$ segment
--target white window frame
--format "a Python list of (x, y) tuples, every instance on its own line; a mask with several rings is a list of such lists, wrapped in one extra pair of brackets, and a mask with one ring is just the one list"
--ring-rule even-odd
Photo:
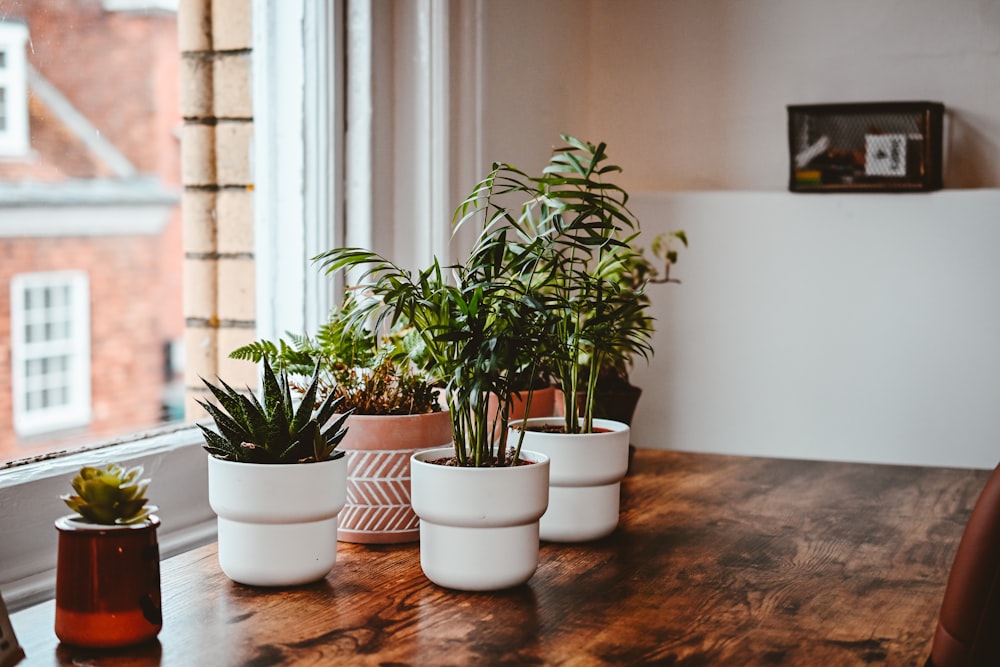
[(30, 146), (28, 125), (26, 45), (28, 34), (26, 26), (20, 23), (8, 22), (0, 22), (0, 50), (4, 55), (4, 66), (0, 68), (0, 88), (3, 92), (3, 112), (5, 116), (5, 127), (0, 127), (0, 158), (22, 157), (29, 152)]
[[(13, 422), (15, 432), (19, 437), (32, 436), (84, 425), (91, 421), (91, 404), (89, 278), (84, 271), (54, 271), (17, 274), (12, 279), (10, 289), (11, 359)], [(29, 307), (28, 294), (52, 290), (65, 290), (68, 302), (54, 304), (49, 308)], [(40, 391), (50, 391), (62, 387), (67, 393), (65, 403), (49, 407), (32, 407), (29, 396)], [(48, 329), (59, 322), (68, 325), (68, 337), (29, 340), (28, 329)], [(66, 358), (69, 366), (61, 372), (28, 373), (28, 368), (36, 362), (44, 363), (58, 357)]]

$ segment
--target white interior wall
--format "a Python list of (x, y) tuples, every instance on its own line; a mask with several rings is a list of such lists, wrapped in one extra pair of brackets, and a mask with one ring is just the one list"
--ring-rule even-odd
[(1000, 301), (996, 293), (1000, 272), (994, 249), (1000, 246), (1000, 190), (942, 191), (918, 197), (906, 195), (841, 195), (791, 196), (778, 192), (658, 193), (635, 195), (632, 207), (651, 233), (672, 228), (674, 220), (683, 219), (692, 242), (674, 271), (682, 285), (652, 285), (655, 354), (649, 365), (638, 364), (632, 381), (645, 389), (634, 420), (633, 443), (684, 450), (844, 460), (981, 467), (994, 467), (1000, 459)]
[(548, 161), (552, 148), (560, 143), (559, 135), (566, 132), (586, 139), (587, 110), (585, 104), (590, 75), (586, 56), (589, 19), (586, 3), (579, 0), (484, 0), (482, 4), (484, 28), (483, 40), (484, 72), (481, 80), (483, 141), (481, 178), (494, 161), (508, 162), (531, 173), (540, 170)]
[(884, 0), (874, 3), (863, 0), (702, 0), (696, 1), (622, 0), (613, 3), (592, 1), (587, 132), (608, 144), (614, 158), (624, 167), (623, 184), (634, 190), (711, 190), (786, 189), (788, 175), (787, 104), (903, 100), (941, 101), (947, 108), (949, 158), (944, 175), (947, 187), (997, 187), (1000, 181), (1000, 3), (993, 0)]
[[(1000, 355), (996, 348), (1000, 324), (996, 293), (1000, 275), (989, 254), (1000, 238), (1000, 13), (996, 0), (841, 0), (718, 0), (680, 1), (486, 0), (483, 133), (484, 160), (505, 159), (532, 170), (543, 164), (560, 131), (609, 144), (610, 158), (624, 168), (620, 183), (639, 192), (634, 205), (650, 235), (662, 229), (687, 229), (691, 243), (675, 273), (685, 284), (656, 289), (652, 299), (659, 323), (652, 366), (636, 368), (635, 380), (645, 388), (633, 428), (637, 444), (688, 450), (865, 461), (991, 467), (1000, 459)], [(939, 100), (947, 106), (945, 191), (927, 194), (792, 195), (787, 190), (786, 104), (896, 100)]]

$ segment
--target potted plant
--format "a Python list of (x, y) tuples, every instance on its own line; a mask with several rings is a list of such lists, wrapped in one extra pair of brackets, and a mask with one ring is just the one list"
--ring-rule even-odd
[(339, 398), (339, 410), (351, 412), (346, 423), (348, 430), (338, 449), (349, 453), (346, 503), (338, 518), (338, 540), (359, 543), (400, 543), (419, 539), (419, 523), (410, 503), (410, 456), (418, 450), (450, 444), (451, 434), (449, 415), (441, 409), (434, 381), (413, 362), (420, 358), (422, 342), (413, 327), (399, 321), (384, 333), (349, 325), (356, 304), (350, 292), (343, 305), (331, 313), (329, 320), (312, 336), (291, 336), (274, 343), (263, 339), (234, 350), (229, 357), (260, 362), (266, 359), (274, 367), (288, 372), (293, 390), (303, 393), (306, 387), (295, 379), (320, 367), (319, 400), (330, 394)]
[(62, 642), (84, 647), (107, 648), (126, 646), (154, 639), (162, 628), (157, 530), (161, 523), (153, 513), (158, 508), (148, 504), (145, 493), (150, 481), (142, 478), (143, 468), (139, 466), (126, 469), (114, 463), (104, 467), (83, 467), (71, 482), (75, 493), (63, 495), (62, 500), (76, 513), (58, 518), (55, 523), (58, 534), (55, 612), (55, 633)]
[[(670, 275), (670, 269), (677, 262), (678, 254), (674, 244), (680, 243), (687, 247), (686, 234), (682, 229), (659, 234), (652, 239), (651, 248), (656, 264), (646, 257), (643, 249), (627, 246), (619, 249), (620, 261), (613, 263), (608, 279), (621, 285), (640, 305), (619, 323), (625, 330), (653, 332), (653, 319), (646, 311), (651, 302), (645, 288), (650, 284), (681, 283)], [(593, 401), (594, 417), (615, 421), (630, 425), (642, 392), (641, 388), (631, 383), (630, 373), (637, 356), (627, 346), (606, 356), (599, 369)], [(557, 415), (565, 416), (563, 395), (559, 391), (559, 396), (555, 403)], [(589, 367), (585, 358), (580, 370), (581, 376), (586, 381)], [(582, 412), (585, 393), (580, 391), (577, 395), (578, 410)], [(629, 469), (635, 448), (629, 444)]]
[[(547, 508), (549, 458), (520, 448), (520, 437), (508, 442), (508, 426), (515, 393), (539, 372), (537, 348), (544, 318), (525, 279), (523, 256), (509, 261), (505, 254), (508, 242), (518, 231), (505, 220), (488, 221), (464, 263), (445, 267), (437, 261), (415, 274), (366, 249), (336, 248), (316, 258), (329, 273), (356, 268), (366, 297), (354, 316), (356, 325), (406, 320), (422, 338), (428, 361), (424, 368), (443, 385), (451, 424), (452, 446), (419, 452), (412, 456), (412, 505), (420, 520), (420, 554), (423, 571), (430, 580), (442, 586), (465, 590), (493, 590), (521, 584), (532, 576), (538, 563), (539, 519)], [(455, 219), (464, 217), (460, 206)]]
[(608, 179), (621, 168), (606, 163), (605, 144), (592, 144), (564, 135), (565, 145), (556, 149), (540, 176), (531, 176), (508, 164), (498, 164), (464, 204), (464, 215), (469, 218), (485, 213), (489, 225), (508, 224), (518, 232), (506, 249), (508, 265), (516, 266), (529, 286), (530, 298), (525, 300), (536, 309), (542, 333), (534, 353), (545, 357), (562, 395), (562, 419), (530, 419), (516, 428), (523, 433), (525, 448), (548, 454), (551, 460), (549, 508), (540, 523), (542, 539), (569, 541), (593, 539), (610, 533), (618, 523), (619, 483), (628, 466), (629, 425), (595, 418), (598, 383), (601, 367), (650, 352), (650, 326), (641, 292), (622, 283), (620, 277), (627, 262), (635, 257), (632, 247), (640, 225), (627, 206), (628, 193)]
[(217, 432), (199, 424), (205, 438), (208, 461), (209, 503), (218, 516), (218, 554), (221, 570), (236, 582), (260, 586), (285, 586), (302, 584), (324, 578), (336, 561), (337, 516), (345, 502), (347, 465), (344, 452), (337, 449), (346, 432), (344, 426), (348, 413), (333, 419), (340, 400), (331, 394), (316, 407), (319, 371), (317, 367), (297, 406), (293, 399), (285, 370), (277, 376), (265, 358), (262, 376), (262, 401), (249, 391), (241, 393), (220, 380), (220, 387), (203, 380), (220, 405), (198, 401), (214, 420)]
[[(686, 234), (683, 229), (659, 234), (651, 241), (651, 251), (656, 264), (646, 257), (643, 249), (626, 246), (617, 251), (618, 260), (612, 263), (606, 278), (622, 286), (624, 295), (632, 297), (639, 308), (629, 311), (619, 323), (622, 329), (635, 332), (641, 331), (650, 337), (654, 328), (653, 318), (646, 312), (651, 302), (645, 288), (650, 284), (681, 283), (670, 275), (670, 269), (677, 262), (678, 254), (674, 243), (688, 244)], [(641, 393), (641, 388), (632, 384), (629, 375), (637, 356), (647, 356), (627, 345), (609, 350), (599, 368), (593, 403), (594, 418), (609, 419), (630, 425)], [(586, 363), (581, 370), (581, 377), (585, 382), (591, 367)], [(583, 395), (578, 393), (578, 409), (583, 409), (579, 400)], [(565, 404), (561, 399), (560, 408)]]

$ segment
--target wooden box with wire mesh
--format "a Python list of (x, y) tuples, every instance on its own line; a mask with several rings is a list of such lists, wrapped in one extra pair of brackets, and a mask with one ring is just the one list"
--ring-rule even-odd
[(899, 192), (936, 190), (942, 188), (942, 140), (944, 104), (932, 102), (883, 102), (875, 103), (788, 105), (788, 127), (790, 158), (789, 190), (796, 192)]

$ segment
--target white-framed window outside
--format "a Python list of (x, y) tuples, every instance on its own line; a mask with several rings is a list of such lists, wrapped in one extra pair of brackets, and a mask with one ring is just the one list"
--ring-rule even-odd
[(25, 49), (28, 36), (27, 29), (23, 24), (0, 21), (0, 158), (22, 156), (28, 152), (30, 147), (28, 127), (27, 88), (27, 67)]
[(57, 271), (15, 275), (11, 282), (11, 338), (13, 415), (15, 431), (20, 436), (29, 436), (87, 424), (91, 419), (89, 279), (82, 271)]

